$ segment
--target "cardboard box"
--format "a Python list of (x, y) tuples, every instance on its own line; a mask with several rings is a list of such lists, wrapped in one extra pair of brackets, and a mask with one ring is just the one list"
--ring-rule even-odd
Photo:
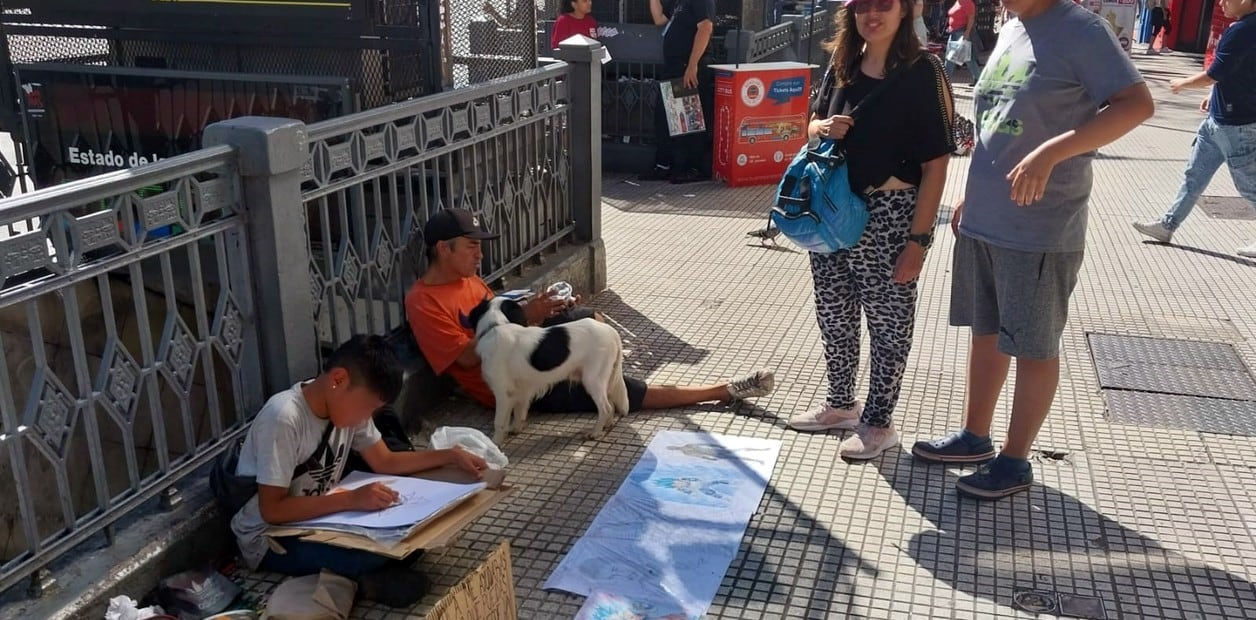
[[(300, 536), (302, 540), (327, 544), (345, 548), (365, 550), (391, 559), (402, 559), (417, 551), (436, 551), (452, 546), (464, 529), (513, 491), (513, 487), (502, 482), (506, 474), (500, 471), (486, 472), (485, 481), (489, 486), (461, 502), (438, 514), (419, 527), (407, 538), (393, 546), (386, 546), (360, 535), (332, 531), (295, 527), (271, 527), (266, 534), (271, 537)], [(442, 468), (421, 473), (415, 477), (441, 481), (465, 483), (474, 481), (465, 472), (451, 468)]]
[(517, 613), (509, 541), (501, 543), (482, 564), (470, 573), (441, 599), (427, 616), (427, 620), (517, 620)]

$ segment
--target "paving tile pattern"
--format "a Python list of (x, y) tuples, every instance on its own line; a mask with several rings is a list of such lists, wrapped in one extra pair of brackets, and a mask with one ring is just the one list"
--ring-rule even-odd
[[(1037, 443), (1036, 484), (1029, 492), (991, 505), (958, 499), (952, 485), (967, 469), (923, 465), (901, 447), (868, 464), (847, 465), (836, 456), (842, 434), (795, 434), (783, 420), (823, 398), (825, 379), (806, 257), (788, 248), (765, 249), (743, 233), (764, 224), (773, 187), (730, 189), (707, 183), (680, 187), (610, 177), (604, 180), (604, 223), (610, 290), (593, 300), (624, 332), (630, 372), (660, 383), (710, 383), (758, 367), (776, 368), (779, 390), (752, 403), (702, 406), (625, 418), (602, 442), (583, 440), (591, 416), (534, 416), (529, 427), (506, 444), (518, 493), (471, 527), (454, 548), (420, 561), (437, 586), (414, 610), (401, 611), (361, 604), (355, 619), (418, 617), (502, 539), (511, 539), (521, 618), (570, 618), (582, 600), (539, 587), (620, 483), (653, 435), (668, 428), (778, 438), (785, 443), (771, 483), (709, 613), (710, 618), (1033, 618), (1012, 606), (1013, 591), (1029, 588), (1100, 599), (1107, 618), (1256, 618), (1256, 470), (1251, 456), (1256, 438), (1182, 429), (1154, 429), (1115, 423), (1108, 417), (1087, 341), (1087, 333), (1185, 339), (1231, 345), (1247, 367), (1256, 367), (1256, 263), (1232, 252), (1256, 237), (1256, 222), (1213, 219), (1201, 209), (1176, 235), (1174, 245), (1144, 243), (1129, 222), (1157, 217), (1175, 193), (1198, 121), (1198, 97), (1170, 95), (1167, 80), (1197, 70), (1199, 61), (1180, 54), (1154, 57), (1137, 55), (1159, 103), (1157, 117), (1122, 141), (1102, 150), (1096, 164), (1087, 256), (1062, 345), (1060, 390)], [(968, 334), (947, 324), (951, 238), (948, 206), (922, 277), (916, 343), (895, 421), (905, 444), (951, 431), (960, 425)], [(491, 427), (490, 414), (453, 400), (428, 422)], [(953, 160), (943, 204), (953, 206), (962, 195), (966, 158)], [(1014, 371), (995, 418), (996, 443), (1006, 428)], [(1208, 187), (1210, 196), (1238, 196), (1224, 171)], [(275, 584), (275, 576), (255, 575), (250, 586), (261, 593)], [(968, 87), (959, 87), (961, 110), (971, 110)], [(858, 388), (866, 390), (866, 364)]]

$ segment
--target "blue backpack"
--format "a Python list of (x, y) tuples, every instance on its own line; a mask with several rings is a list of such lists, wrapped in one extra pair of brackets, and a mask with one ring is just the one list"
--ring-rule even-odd
[(803, 148), (787, 168), (779, 185), (777, 201), (771, 212), (771, 221), (784, 235), (801, 248), (811, 252), (828, 253), (850, 248), (858, 243), (869, 217), (867, 205), (863, 198), (851, 190), (845, 154), (836, 140), (821, 140), (816, 149)]

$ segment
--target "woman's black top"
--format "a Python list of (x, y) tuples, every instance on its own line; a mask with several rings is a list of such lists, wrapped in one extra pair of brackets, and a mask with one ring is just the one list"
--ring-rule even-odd
[[(859, 110), (854, 123), (842, 141), (847, 157), (851, 188), (858, 193), (881, 186), (892, 176), (917, 187), (922, 180), (922, 164), (952, 152), (955, 148), (951, 128), (949, 90), (942, 64), (934, 54), (923, 53), (921, 57), (901, 74), (868, 107)], [(840, 95), (847, 114), (883, 81), (860, 73)], [(836, 90), (834, 73), (831, 66), (824, 77), (813, 111), (817, 118), (827, 118), (831, 98)]]

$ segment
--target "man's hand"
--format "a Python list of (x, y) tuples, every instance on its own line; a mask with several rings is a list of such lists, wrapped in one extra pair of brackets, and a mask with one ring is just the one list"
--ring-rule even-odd
[(684, 85), (688, 88), (697, 88), (698, 84), (698, 73), (696, 65), (690, 65), (686, 70), (683, 77)]
[(954, 235), (957, 237), (959, 236), (959, 228), (965, 201), (962, 200), (954, 206), (952, 212), (950, 220), (950, 227)]
[(1192, 80), (1189, 78), (1180, 78), (1171, 81), (1169, 85), (1170, 89), (1173, 94), (1180, 94), (1184, 90), (1185, 90), (1188, 84)]
[(898, 257), (893, 274), (893, 282), (900, 284), (907, 284), (918, 278), (922, 270), (926, 253), (923, 247), (913, 242), (908, 242)]
[(1209, 113), (1210, 103), (1211, 98), (1210, 95), (1203, 98), (1200, 104), (1199, 108), (1200, 112), (1206, 115)]
[(1052, 170), (1058, 162), (1050, 153), (1050, 149), (1040, 146), (1024, 158), (1006, 177), (1012, 183), (1010, 197), (1019, 206), (1027, 206), (1042, 199)]
[(349, 492), (350, 496), (350, 505), (352, 510), (371, 512), (387, 508), (395, 504), (399, 498), (398, 493), (386, 484), (379, 482), (374, 482), (357, 488)]
[(487, 467), (486, 461), (482, 458), (470, 452), (459, 447), (455, 447), (447, 450), (449, 460), (449, 464), (457, 467), (473, 475), (477, 479), (482, 478), (483, 472)]
[(566, 309), (568, 305), (567, 300), (554, 297), (552, 293), (547, 291), (527, 302), (523, 307), (529, 325), (538, 325)]

